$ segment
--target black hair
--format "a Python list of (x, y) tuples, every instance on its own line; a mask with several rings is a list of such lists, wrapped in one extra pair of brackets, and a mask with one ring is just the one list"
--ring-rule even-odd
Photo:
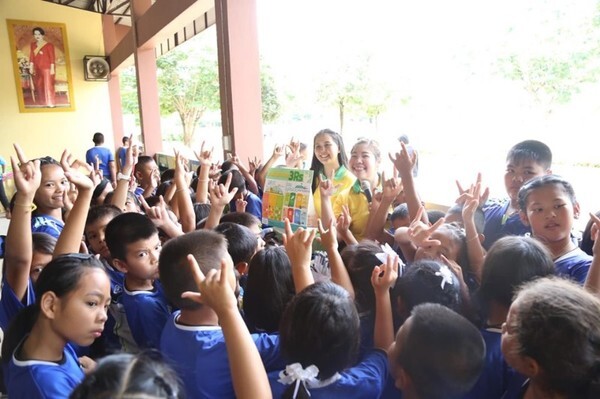
[(123, 136), (122, 140), (122, 144), (125, 145), (128, 141), (129, 143), (130, 138), (127, 136)]
[(214, 228), (214, 231), (223, 235), (227, 239), (228, 245), (228, 251), (233, 260), (234, 266), (244, 262), (248, 263), (257, 250), (258, 245), (258, 241), (256, 236), (249, 228), (235, 223), (225, 222), (226, 223), (221, 223)]
[(211, 209), (211, 205), (208, 203), (194, 203), (193, 205), (193, 209), (195, 214), (196, 228), (200, 228), (198, 226), (201, 221), (207, 218), (209, 214)]
[(54, 165), (61, 166), (59, 162), (57, 160), (50, 156), (44, 156), (37, 159), (40, 161), (40, 168), (41, 168), (48, 165)]
[(555, 266), (550, 253), (546, 247), (533, 238), (518, 236), (506, 236), (495, 242), (490, 249), (485, 258), (483, 266), (481, 284), (479, 290), (479, 296), (485, 304), (495, 301), (507, 308), (511, 305), (514, 294), (522, 284), (533, 279), (555, 274)]
[(147, 239), (158, 233), (157, 229), (149, 218), (141, 214), (131, 212), (127, 212), (119, 215), (112, 219), (106, 227), (105, 236), (106, 243), (113, 259), (125, 260), (127, 245), (143, 239)]
[(167, 180), (165, 181), (160, 183), (156, 189), (155, 196), (158, 197), (162, 195), (164, 197), (169, 188), (175, 183), (171, 180)]
[(325, 128), (321, 130), (315, 134), (313, 142), (313, 155), (311, 163), (310, 170), (313, 170), (312, 191), (314, 193), (318, 187), (318, 182), (321, 174), (324, 174), (324, 168), (323, 164), (319, 161), (314, 150), (315, 143), (318, 136), (326, 134), (330, 136), (332, 140), (337, 146), (339, 150), (337, 158), (339, 165), (348, 168), (348, 160), (342, 136), (338, 133), (330, 129)]
[(552, 164), (552, 153), (549, 147), (542, 142), (535, 140), (526, 140), (514, 145), (509, 151), (506, 158), (506, 162), (512, 162), (518, 164), (525, 160), (532, 160), (534, 161), (545, 169), (550, 169)]
[(507, 321), (507, 330), (515, 335), (517, 343), (514, 350), (521, 356), (528, 356), (537, 362), (541, 372), (534, 378), (543, 390), (563, 395), (569, 399), (596, 398), (600, 397), (600, 299), (569, 280), (555, 277), (538, 279), (524, 285), (517, 295), (511, 307), (511, 316)]
[(171, 168), (170, 168), (168, 169), (167, 169), (161, 173), (161, 177), (160, 179), (161, 183), (163, 183), (174, 179), (175, 173), (175, 169)]
[(251, 332), (261, 332), (274, 333), (278, 331), (280, 322), (284, 309), (295, 293), (290, 261), (284, 247), (269, 246), (254, 254), (250, 262), (247, 282), (245, 288), (243, 306), (246, 323)]
[(371, 281), (371, 277), (374, 267), (382, 264), (375, 254), (382, 252), (381, 248), (376, 242), (368, 240), (363, 240), (358, 244), (346, 246), (341, 252), (341, 258), (348, 271), (351, 282), (355, 292), (355, 302), (359, 313), (362, 313), (375, 310), (375, 296)]
[(440, 219), (444, 217), (445, 217), (445, 213), (443, 211), (437, 210), (427, 210), (428, 220), (430, 224), (434, 224), (436, 222)]
[(102, 133), (98, 132), (96, 132), (93, 136), (93, 141), (96, 145), (104, 143), (104, 136)]
[(112, 216), (113, 218), (121, 214), (123, 212), (119, 208), (113, 205), (98, 205), (90, 208), (88, 212), (87, 218), (85, 224), (87, 226), (97, 221), (98, 220), (107, 216)]
[(552, 174), (548, 175), (539, 176), (528, 181), (521, 187), (518, 193), (518, 199), (519, 207), (522, 212), (526, 212), (527, 208), (527, 201), (529, 196), (533, 190), (551, 185), (555, 185), (561, 187), (570, 200), (573, 205), (577, 203), (577, 202), (574, 190), (571, 184), (566, 180), (560, 176)]
[[(582, 237), (580, 244), (580, 248), (585, 252), (591, 256), (593, 256), (593, 249), (594, 241), (591, 235), (592, 226), (594, 225), (594, 221), (590, 218), (583, 232)], [(598, 217), (600, 217), (600, 210), (594, 214)]]
[(462, 316), (444, 306), (438, 304), (426, 303), (415, 307), (406, 325), (402, 327), (404, 334), (398, 334), (396, 345), (400, 346), (396, 358), (389, 360), (397, 363), (406, 373), (410, 377), (418, 397), (425, 399), (440, 399), (459, 398), (470, 390), (476, 382), (485, 364), (485, 358), (486, 352), (485, 343), (478, 329)]
[(227, 241), (221, 234), (208, 230), (197, 230), (169, 240), (162, 248), (159, 258), (159, 270), (160, 280), (167, 298), (174, 306), (180, 309), (197, 309), (202, 305), (188, 299), (181, 298), (182, 293), (188, 291), (197, 292), (198, 290), (187, 260), (187, 255), (192, 253), (204, 274), (210, 270), (219, 268), (222, 260), (227, 254)]
[(230, 169), (222, 174), (221, 175), (218, 180), (218, 184), (225, 184), (228, 176), (230, 175), (232, 176), (230, 184), (229, 191), (230, 193), (234, 188), (238, 188), (237, 194), (245, 191), (246, 183), (245, 179), (239, 170), (235, 169)]
[(48, 234), (44, 233), (34, 232), (32, 235), (32, 246), (33, 251), (38, 252), (43, 254), (52, 255), (54, 252), (57, 240), (52, 236)]
[(138, 157), (138, 160), (134, 167), (135, 171), (136, 172), (140, 172), (142, 167), (149, 163), (153, 162), (153, 158), (149, 156), (145, 155), (142, 155)]
[(34, 27), (32, 30), (32, 34), (36, 34), (35, 33), (37, 30), (41, 35), (45, 35), (45, 30), (43, 28), (39, 27)]
[(408, 207), (406, 203), (401, 203), (403, 204), (400, 204), (394, 208), (392, 213), (390, 216), (390, 220), (393, 221), (397, 219), (410, 217)]
[(40, 303), (43, 295), (47, 292), (53, 292), (57, 297), (61, 298), (76, 290), (83, 275), (91, 269), (101, 269), (104, 273), (104, 268), (101, 262), (94, 255), (82, 254), (65, 254), (55, 258), (43, 269), (38, 278), (35, 285), (35, 294), (36, 302), (24, 308), (12, 319), (6, 332), (4, 341), (2, 347), (2, 361), (9, 362), (20, 341), (31, 331), (40, 313)]
[(127, 398), (154, 399), (164, 398), (169, 399), (185, 399), (185, 391), (175, 371), (167, 364), (158, 350), (134, 354), (123, 353), (110, 355), (99, 360), (93, 372), (87, 375), (84, 379), (74, 390), (69, 397), (71, 399), (108, 398), (123, 399)]
[(394, 288), (395, 293), (402, 299), (407, 315), (415, 307), (423, 303), (437, 303), (455, 311), (460, 312), (461, 307), (460, 282), (454, 273), (445, 265), (437, 261), (424, 259), (414, 262), (408, 266), (401, 277), (399, 277)]
[(234, 223), (245, 226), (249, 228), (253, 226), (261, 226), (261, 222), (258, 217), (250, 213), (246, 212), (230, 212), (225, 214), (220, 218), (219, 223), (229, 222)]
[[(360, 337), (360, 324), (358, 314), (352, 300), (346, 290), (332, 282), (318, 282), (307, 287), (295, 296), (288, 305), (282, 317), (280, 328), (280, 344), (283, 355), (292, 363), (300, 362), (303, 368), (314, 365), (319, 369), (318, 379), (322, 380), (326, 379), (354, 364), (358, 352)], [(294, 389), (294, 385), (290, 385), (282, 397), (291, 399)]]
[(234, 169), (238, 170), (237, 169), (237, 167), (235, 164), (232, 160), (226, 160), (222, 162), (221, 167), (221, 174), (223, 174), (228, 171)]

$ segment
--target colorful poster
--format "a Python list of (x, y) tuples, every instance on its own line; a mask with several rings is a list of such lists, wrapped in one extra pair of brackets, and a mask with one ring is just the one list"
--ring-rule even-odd
[(267, 173), (263, 197), (263, 218), (262, 223), (277, 228), (284, 228), (284, 218), (290, 219), (293, 231), (298, 227), (306, 227), (310, 226), (309, 219), (309, 210), (312, 205), (312, 198), (311, 187), (313, 171), (309, 170), (282, 168), (271, 168)]

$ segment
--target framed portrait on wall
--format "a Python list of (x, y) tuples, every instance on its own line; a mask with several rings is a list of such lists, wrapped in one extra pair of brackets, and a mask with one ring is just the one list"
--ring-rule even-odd
[(45, 112), (74, 111), (73, 86), (68, 44), (65, 24), (59, 23), (27, 21), (21, 20), (7, 20), (9, 38), (20, 112)]

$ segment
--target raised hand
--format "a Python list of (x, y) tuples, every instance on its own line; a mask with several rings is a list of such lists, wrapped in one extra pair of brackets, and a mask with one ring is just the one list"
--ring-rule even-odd
[(476, 182), (470, 185), (468, 189), (464, 189), (460, 182), (457, 179), (455, 182), (460, 196), (456, 199), (455, 203), (460, 204), (464, 204), (468, 199), (473, 198), (477, 198), (479, 204), (483, 205), (487, 200), (489, 196), (489, 187), (487, 187), (482, 191), (482, 177), (481, 173), (477, 173)]
[(233, 174), (229, 173), (224, 184), (219, 184), (209, 188), (209, 194), (211, 206), (220, 206), (225, 207), (234, 197), (238, 190), (235, 186), (230, 193), (229, 188), (231, 183), (232, 175)]
[(144, 198), (140, 195), (140, 199), (143, 208), (147, 217), (153, 222), (156, 227), (162, 227), (171, 222), (172, 222), (169, 215), (166, 204), (162, 196), (158, 197), (160, 198), (158, 205), (150, 207)]
[(401, 176), (407, 176), (412, 173), (412, 170), (417, 161), (417, 155), (415, 151), (410, 155), (406, 146), (402, 141), (401, 144), (401, 151), (394, 154), (390, 153), (388, 154), (390, 159), (394, 165), (397, 170), (399, 171)]
[(218, 316), (222, 316), (226, 311), (237, 311), (237, 302), (231, 282), (234, 279), (232, 267), (228, 266), (226, 260), (221, 260), (220, 270), (212, 269), (205, 276), (202, 272), (196, 260), (192, 254), (187, 255), (188, 264), (199, 292), (194, 292), (188, 291), (181, 294), (182, 298), (188, 299), (208, 306), (216, 312)]
[(199, 162), (200, 162), (201, 166), (205, 166), (210, 167), (212, 164), (212, 154), (214, 150), (214, 146), (209, 150), (205, 150), (205, 141), (203, 141), (201, 145), (200, 152), (198, 153), (195, 152), (196, 157)]
[(317, 232), (317, 229), (306, 229), (299, 227), (296, 232), (292, 232), (291, 225), (287, 217), (285, 220), (285, 232), (283, 236), (283, 243), (291, 263), (292, 267), (299, 268), (309, 267), (310, 263), (312, 251), (312, 244)]
[(386, 179), (385, 172), (382, 173), (383, 185), (383, 200), (391, 202), (402, 192), (403, 188), (401, 180), (395, 176), (389, 179)]
[(277, 159), (278, 158), (284, 155), (285, 151), (285, 147), (283, 145), (277, 144), (274, 147), (272, 155), (272, 157)]
[[(95, 186), (91, 176), (89, 174), (93, 174), (94, 170), (92, 166), (73, 159), (72, 155), (66, 149), (62, 152), (60, 163), (68, 180), (76, 186), (79, 191), (89, 190), (93, 190)], [(81, 172), (79, 168), (84, 167), (88, 173), (88, 175)]]
[(350, 227), (352, 220), (349, 209), (347, 205), (343, 205), (341, 214), (339, 215), (335, 225), (338, 232), (342, 237), (349, 232)]
[(445, 218), (440, 218), (436, 223), (430, 226), (427, 225), (421, 221), (422, 216), (425, 211), (424, 207), (420, 207), (414, 219), (411, 223), (408, 230), (408, 234), (411, 240), (415, 245), (419, 247), (428, 246), (438, 246), (442, 244), (439, 240), (431, 239), (431, 235), (445, 222)]
[(250, 174), (254, 176), (255, 172), (262, 166), (262, 161), (256, 157), (253, 158), (255, 159), (252, 159), (248, 158), (249, 167), (248, 172)]
[(333, 181), (335, 171), (332, 171), (331, 174), (327, 179), (320, 181), (319, 186), (320, 193), (322, 201), (329, 200), (330, 197), (335, 193), (336, 189), (334, 185), (334, 179)]
[(28, 161), (22, 149), (18, 144), (14, 144), (18, 162), (12, 156), (10, 157), (13, 173), (15, 185), (18, 193), (30, 198), (33, 199), (36, 191), (40, 185), (41, 181), (40, 160)]
[(329, 249), (337, 249), (338, 245), (337, 236), (337, 232), (335, 224), (333, 218), (331, 221), (326, 231), (324, 228), (321, 220), (319, 217), (318, 222), (318, 229), (320, 237), (317, 238), (324, 248)]
[(389, 292), (389, 291), (394, 285), (398, 277), (399, 261), (398, 255), (393, 256), (388, 254), (385, 263), (374, 267), (371, 277), (371, 283), (376, 294)]

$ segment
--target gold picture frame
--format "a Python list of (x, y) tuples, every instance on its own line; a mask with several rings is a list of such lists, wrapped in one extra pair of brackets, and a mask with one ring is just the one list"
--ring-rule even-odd
[(59, 23), (18, 20), (7, 20), (7, 24), (20, 113), (35, 112), (55, 112), (74, 111), (73, 85), (67, 37), (65, 24)]

